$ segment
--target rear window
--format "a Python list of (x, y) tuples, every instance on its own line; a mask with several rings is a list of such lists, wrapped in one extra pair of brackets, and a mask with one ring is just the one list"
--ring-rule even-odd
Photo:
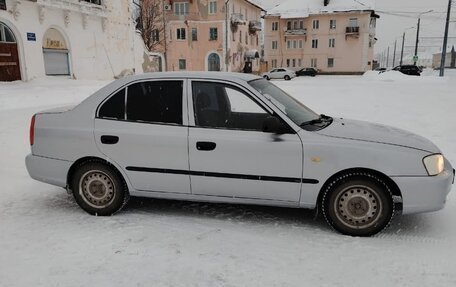
[(142, 82), (133, 84), (128, 87), (127, 104), (127, 120), (133, 121), (159, 123), (174, 124), (182, 124), (182, 111), (183, 107), (182, 103), (183, 91), (183, 81), (151, 81), (149, 82)]
[(123, 120), (125, 117), (125, 89), (122, 89), (115, 94), (104, 103), (101, 107), (99, 111), (99, 116), (100, 118), (111, 119)]

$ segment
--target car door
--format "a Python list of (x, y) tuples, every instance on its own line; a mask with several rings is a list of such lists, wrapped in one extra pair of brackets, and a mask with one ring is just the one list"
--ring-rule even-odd
[(281, 79), (285, 76), (286, 72), (286, 70), (284, 69), (278, 69), (278, 71), (275, 76), (276, 79)]
[(238, 84), (217, 81), (201, 80), (193, 80), (189, 84), (192, 96), (189, 100), (189, 151), (191, 186), (192, 194), (200, 195), (295, 202), (299, 202), (302, 172), (302, 144), (298, 135), (289, 128), (290, 132), (280, 135), (263, 132), (263, 125), (266, 118), (273, 116), (272, 111), (259, 103), (252, 94)]
[(136, 190), (179, 193), (190, 193), (190, 179), (188, 173), (188, 131), (187, 100), (184, 92), (185, 80), (150, 80), (132, 83), (118, 91), (101, 105), (98, 111), (94, 126), (94, 136), (98, 147), (105, 156), (119, 165), (126, 173), (132, 185)]

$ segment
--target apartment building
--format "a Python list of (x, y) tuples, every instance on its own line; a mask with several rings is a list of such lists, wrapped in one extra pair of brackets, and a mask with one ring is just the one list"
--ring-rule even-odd
[(336, 74), (358, 74), (372, 69), (373, 65), (376, 21), (379, 17), (374, 11), (374, 0), (369, 0), (360, 2), (351, 0), (289, 0), (269, 11), (265, 17), (265, 37), (264, 43), (265, 59), (269, 68), (284, 67), (297, 70), (303, 67), (312, 67), (318, 69), (321, 73)]
[(29, 80), (45, 76), (64, 76), (87, 79), (110, 79), (125, 74), (134, 72), (136, 66), (140, 66), (145, 46), (139, 42), (136, 48), (137, 39), (131, 14), (130, 0), (0, 0), (0, 81)]
[(166, 62), (167, 71), (229, 71), (238, 72), (243, 71), (247, 66), (247, 71), (259, 72), (259, 55), (260, 39), (262, 8), (248, 0), (165, 0), (163, 5), (164, 17), (163, 21), (165, 28), (163, 33), (155, 33), (154, 37), (159, 41), (161, 37), (165, 37), (165, 41), (153, 52), (159, 52), (163, 54)]

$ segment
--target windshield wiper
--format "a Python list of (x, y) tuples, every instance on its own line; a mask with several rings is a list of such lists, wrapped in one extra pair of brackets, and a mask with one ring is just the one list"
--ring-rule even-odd
[(304, 121), (301, 125), (300, 123), (301, 128), (303, 126), (313, 125), (321, 123), (329, 122), (330, 123), (332, 122), (332, 118), (323, 114), (322, 113), (319, 117), (319, 118), (305, 122)]

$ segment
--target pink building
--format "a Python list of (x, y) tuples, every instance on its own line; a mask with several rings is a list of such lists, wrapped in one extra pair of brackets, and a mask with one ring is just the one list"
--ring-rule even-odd
[(286, 67), (297, 70), (303, 67), (310, 67), (317, 68), (321, 73), (342, 74), (351, 74), (362, 73), (372, 69), (374, 45), (376, 41), (375, 35), (376, 19), (380, 17), (374, 13), (374, 0), (364, 0), (362, 4), (352, 0), (289, 0), (269, 11), (265, 17), (264, 40), (265, 61), (267, 61), (269, 68)]
[(242, 71), (247, 64), (255, 72), (259, 72), (259, 53), (261, 25), (262, 8), (247, 0), (165, 0), (163, 4), (165, 32), (165, 44), (161, 46), (159, 51), (164, 55), (167, 71), (187, 70), (192, 71), (232, 71), (237, 72)]

